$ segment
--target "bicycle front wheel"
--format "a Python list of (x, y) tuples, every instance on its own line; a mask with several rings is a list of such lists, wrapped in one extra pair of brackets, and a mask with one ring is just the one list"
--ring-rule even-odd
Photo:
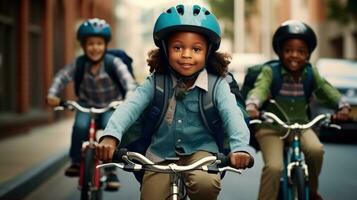
[(81, 200), (89, 200), (96, 199), (96, 195), (93, 193), (92, 192), (92, 185), (93, 181), (92, 180), (94, 172), (94, 149), (90, 148), (88, 148), (85, 152), (84, 159), (84, 163), (82, 183), (81, 194)]
[(294, 166), (291, 172), (291, 182), (292, 180), (291, 189), (291, 195), (293, 200), (307, 200), (308, 196), (307, 183), (305, 177), (304, 170), (299, 166)]

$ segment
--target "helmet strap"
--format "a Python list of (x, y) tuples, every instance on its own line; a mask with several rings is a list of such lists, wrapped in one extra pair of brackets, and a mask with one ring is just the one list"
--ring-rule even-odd
[(166, 45), (165, 40), (161, 40), (161, 46), (163, 50), (166, 57), (168, 58), (168, 54)]
[(209, 56), (211, 55), (212, 52), (213, 54), (212, 50), (212, 46), (214, 45), (210, 44), (209, 43), (206, 56), (205, 63), (208, 63)]

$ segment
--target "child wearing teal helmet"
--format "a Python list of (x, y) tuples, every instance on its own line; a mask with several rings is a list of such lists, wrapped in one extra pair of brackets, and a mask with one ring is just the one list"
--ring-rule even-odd
[[(97, 156), (104, 161), (110, 161), (114, 151), (128, 128), (143, 113), (153, 100), (154, 92), (154, 80), (157, 73), (169, 77), (170, 82), (169, 91), (170, 97), (164, 119), (158, 128), (151, 136), (151, 142), (146, 152), (146, 156), (158, 163), (165, 163), (168, 158), (179, 157), (177, 163), (181, 165), (187, 165), (199, 159), (220, 152), (217, 142), (204, 124), (199, 111), (199, 93), (208, 91), (208, 73), (222, 77), (226, 75), (230, 57), (226, 54), (216, 52), (219, 47), (221, 39), (221, 33), (219, 25), (215, 16), (205, 8), (197, 5), (188, 6), (178, 5), (162, 13), (156, 21), (153, 34), (155, 45), (159, 48), (149, 52), (147, 61), (152, 74), (135, 92), (133, 96), (120, 105), (114, 113), (106, 128), (96, 151)], [(248, 152), (249, 132), (244, 120), (243, 115), (226, 81), (220, 81), (217, 85), (217, 93), (213, 101), (224, 124), (230, 149), (229, 155), (232, 167), (245, 169), (249, 164), (251, 157)], [(216, 199), (221, 189), (220, 176), (199, 171), (185, 173), (186, 186), (189, 197), (193, 200), (206, 199), (204, 200)], [(170, 175), (151, 172), (145, 172), (142, 182), (141, 193), (141, 199), (166, 199), (170, 194)]]
[[(60, 102), (60, 92), (68, 83), (72, 81), (79, 85), (76, 94), (78, 98), (78, 102), (83, 106), (88, 107), (94, 107), (98, 108), (105, 107), (113, 101), (122, 99), (125, 95), (121, 92), (120, 87), (124, 88), (129, 93), (136, 89), (136, 84), (127, 67), (122, 60), (118, 58), (110, 59), (106, 52), (108, 43), (110, 42), (112, 33), (110, 26), (105, 20), (95, 18), (87, 20), (80, 25), (77, 32), (77, 38), (85, 54), (75, 59), (76, 61), (68, 65), (57, 73), (48, 92), (47, 101), (50, 106), (58, 106)], [(65, 175), (71, 177), (79, 176), (79, 165), (81, 157), (81, 152), (82, 142), (87, 140), (90, 121), (90, 114), (77, 111), (72, 133), (72, 140), (69, 152), (72, 164), (65, 170)], [(120, 187), (119, 180), (115, 173), (115, 169), (109, 170), (107, 172), (106, 186), (105, 189), (110, 190), (116, 190)], [(98, 117), (97, 121), (100, 129), (105, 127), (113, 111), (109, 110)], [(117, 74), (118, 82), (114, 81), (105, 69), (105, 65), (109, 65), (110, 60), (113, 67), (113, 71)], [(78, 75), (82, 77), (80, 85), (77, 79)], [(80, 68), (84, 70), (77, 70)]]

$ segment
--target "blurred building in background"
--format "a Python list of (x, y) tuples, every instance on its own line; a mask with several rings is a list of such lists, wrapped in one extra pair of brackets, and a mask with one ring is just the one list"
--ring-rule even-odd
[[(275, 56), (271, 46), (272, 37), (274, 32), (281, 23), (289, 19), (296, 19), (304, 21), (314, 29), (318, 38), (318, 46), (312, 57), (312, 63), (321, 57), (327, 57), (353, 59), (357, 59), (357, 2), (352, 0), (315, 0), (311, 1), (305, 0), (287, 0), (283, 1), (275, 0), (234, 0), (235, 26), (234, 28), (235, 32), (234, 53), (258, 53), (263, 54), (268, 57), (273, 57)], [(252, 7), (252, 3), (254, 8), (247, 12), (247, 6)]]
[[(97, 17), (106, 19), (113, 26), (113, 40), (109, 46), (123, 48), (134, 60), (134, 73), (141, 83), (149, 72), (146, 65), (147, 53), (150, 49), (156, 48), (153, 42), (152, 34), (154, 23), (159, 14), (171, 6), (179, 3), (192, 4), (196, 3), (207, 7), (215, 13), (221, 25), (223, 36), (220, 51), (234, 54), (231, 67), (241, 68), (253, 58), (256, 62), (275, 57), (271, 44), (273, 33), (282, 22), (289, 19), (299, 19), (310, 25), (316, 32), (318, 39), (318, 46), (311, 59), (313, 63), (319, 58), (323, 57), (357, 59), (357, 1), (350, 0), (221, 0), (149, 0), (4, 0), (0, 0), (0, 135), (26, 129), (39, 123), (53, 121), (54, 117), (53, 111), (45, 105), (45, 96), (55, 73), (66, 64), (72, 62), (81, 49), (76, 39), (76, 31), (79, 24), (88, 18)], [(64, 98), (75, 98), (70, 84), (64, 93)]]
[[(76, 38), (77, 25), (85, 19), (92, 17), (100, 17), (106, 19), (110, 24), (113, 21), (112, 0), (0, 0), (0, 128), (1, 132), (0, 137), (7, 135), (11, 133), (25, 130), (36, 124), (50, 121), (53, 119), (52, 110), (46, 107), (45, 100), (46, 95), (54, 74), (66, 64), (73, 61), (79, 48)], [(67, 89), (64, 96), (69, 98), (73, 97), (71, 89)]]

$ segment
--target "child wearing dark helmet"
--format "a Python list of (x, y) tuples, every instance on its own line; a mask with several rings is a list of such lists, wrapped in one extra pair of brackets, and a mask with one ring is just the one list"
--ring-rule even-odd
[[(128, 96), (136, 87), (136, 83), (128, 70), (126, 65), (118, 58), (110, 60), (109, 55), (106, 55), (107, 46), (111, 39), (111, 26), (102, 19), (94, 18), (88, 20), (81, 24), (77, 32), (77, 36), (85, 55), (77, 58), (76, 61), (68, 65), (57, 73), (48, 92), (47, 101), (50, 106), (58, 106), (60, 102), (59, 94), (66, 84), (72, 81), (76, 82), (76, 77), (81, 76), (83, 77), (78, 87), (78, 92), (76, 91), (79, 103), (83, 106), (100, 108), (105, 107), (113, 101), (122, 99), (124, 95), (121, 91), (120, 86), (126, 90)], [(65, 175), (72, 177), (79, 176), (79, 165), (81, 157), (81, 152), (82, 142), (87, 140), (90, 121), (90, 113), (76, 112), (75, 121), (73, 126), (71, 147), (69, 152), (72, 163), (65, 171)], [(106, 190), (117, 190), (119, 186), (119, 181), (114, 171), (109, 169), (107, 176), (107, 181)], [(104, 69), (104, 64), (106, 59), (112, 62), (119, 81), (121, 85), (112, 80), (108, 73)], [(105, 127), (113, 111), (109, 110), (98, 117), (97, 121), (100, 129)], [(76, 62), (78, 59), (82, 59), (84, 62)], [(81, 63), (85, 66), (77, 66), (77, 63)], [(85, 70), (82, 71), (77, 70), (79, 67)]]
[[(317, 44), (316, 35), (310, 27), (301, 21), (294, 20), (290, 20), (283, 23), (276, 31), (273, 37), (273, 49), (279, 58), (278, 63), (282, 82), (280, 88), (277, 93), (273, 98), (282, 109), (277, 109), (277, 105), (265, 104), (264, 110), (277, 114), (281, 119), (290, 120), (290, 124), (295, 122), (302, 123), (306, 123), (309, 121), (308, 108), (309, 101), (312, 93), (320, 100), (327, 105), (337, 110), (336, 114), (332, 117), (336, 120), (347, 120), (350, 109), (349, 103), (344, 101), (339, 92), (322, 77), (319, 74), (316, 68), (311, 66), (309, 59)], [(255, 135), (261, 149), (263, 158), (265, 164), (262, 172), (260, 189), (258, 199), (263, 200), (269, 199), (276, 200), (278, 195), (280, 178), (283, 168), (283, 141), (279, 137), (284, 133), (278, 127), (263, 125), (257, 128)], [(322, 145), (314, 131), (311, 128), (301, 135), (302, 148), (306, 157), (305, 158), (308, 167), (310, 186), (311, 189), (310, 194), (310, 199), (322, 199), (318, 192), (318, 177), (321, 170), (324, 150)], [(248, 112), (253, 119), (259, 117), (259, 109), (266, 100), (272, 97), (272, 87), (273, 77), (273, 72), (272, 67), (264, 66), (255, 83), (254, 88), (248, 93), (248, 97), (246, 103)], [(281, 110), (285, 111), (284, 115)], [(306, 83), (310, 80), (310, 84)]]
[[(169, 103), (163, 120), (157, 130), (152, 133), (150, 145), (146, 151), (146, 156), (157, 163), (167, 162), (166, 158), (179, 157), (177, 163), (181, 165), (187, 165), (199, 159), (220, 152), (217, 142), (204, 124), (199, 111), (199, 93), (208, 91), (208, 74), (224, 77), (227, 72), (227, 67), (229, 63), (229, 55), (217, 52), (221, 39), (221, 32), (216, 17), (205, 8), (197, 5), (188, 6), (178, 5), (169, 9), (159, 16), (154, 27), (153, 35), (155, 44), (158, 48), (149, 52), (148, 64), (152, 74), (135, 92), (133, 96), (120, 105), (113, 115), (106, 128), (96, 151), (98, 157), (105, 161), (111, 160), (115, 148), (119, 143), (126, 129), (143, 113), (153, 100), (154, 90), (154, 78), (160, 74), (169, 77)], [(248, 152), (249, 132), (240, 109), (237, 105), (234, 95), (230, 91), (227, 81), (218, 81), (217, 86), (217, 93), (213, 101), (217, 107), (218, 113), (224, 124), (230, 148), (229, 157), (233, 167), (246, 169), (252, 157)], [(185, 173), (185, 182), (189, 198), (193, 200), (207, 200), (216, 199), (221, 189), (220, 180), (220, 175), (197, 171)], [(152, 172), (145, 172), (142, 182), (141, 193), (141, 199), (167, 199), (170, 195), (170, 175)]]

